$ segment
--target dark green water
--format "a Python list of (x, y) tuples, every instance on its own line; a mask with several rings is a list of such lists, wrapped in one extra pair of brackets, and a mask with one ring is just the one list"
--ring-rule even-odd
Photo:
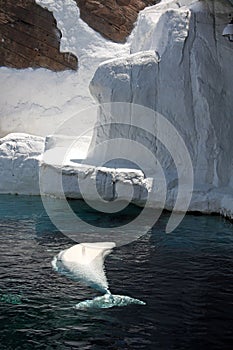
[[(56, 274), (51, 267), (51, 261), (54, 255), (73, 244), (69, 239), (57, 231), (48, 218), (39, 197), (26, 197), (0, 196), (0, 349), (104, 349), (133, 349), (166, 350), (233, 349), (233, 224), (217, 216), (187, 216), (177, 230), (168, 236), (163, 232), (169, 214), (163, 215), (153, 229), (145, 236), (129, 245), (118, 248), (106, 259), (106, 270), (111, 290), (115, 294), (124, 294), (146, 301), (146, 306), (132, 305), (110, 309), (86, 310), (76, 310), (72, 307), (82, 300), (91, 299), (99, 294), (94, 290), (80, 283), (69, 280), (64, 276)], [(71, 205), (75, 207), (94, 222), (102, 221), (105, 226), (110, 217), (86, 210), (81, 201), (73, 201)], [(128, 217), (138, 210), (131, 207), (128, 213)]]

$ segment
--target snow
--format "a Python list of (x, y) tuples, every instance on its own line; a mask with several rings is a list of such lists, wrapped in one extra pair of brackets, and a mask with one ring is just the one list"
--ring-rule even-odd
[(39, 167), (41, 156), (44, 150), (44, 138), (42, 137), (29, 135), (21, 133), (11, 133), (0, 140), (0, 193), (13, 194), (24, 194), (37, 195), (40, 193), (39, 186)]

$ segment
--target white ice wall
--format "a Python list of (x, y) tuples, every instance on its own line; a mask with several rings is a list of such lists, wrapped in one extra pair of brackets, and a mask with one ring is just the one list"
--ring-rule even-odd
[(11, 194), (16, 194), (37, 195), (40, 193), (39, 186), (39, 166), (44, 147), (44, 138), (21, 133), (13, 133), (6, 136), (0, 140), (0, 193)]
[[(232, 6), (222, 1), (185, 1), (179, 2), (170, 0), (162, 3), (154, 7), (145, 9), (140, 16), (133, 37), (131, 52), (135, 52), (126, 59), (117, 59), (109, 61), (100, 65), (95, 74), (90, 86), (93, 95), (102, 102), (111, 102), (120, 101), (138, 103), (154, 109), (166, 117), (175, 127), (186, 143), (192, 159), (195, 178), (195, 189), (191, 208), (195, 210), (210, 211), (220, 211), (222, 200), (226, 195), (229, 203), (233, 203), (233, 72), (232, 65), (233, 43), (222, 36), (222, 31), (228, 20), (228, 15), (232, 10)], [(155, 152), (160, 153), (170, 189), (175, 189), (176, 183), (172, 184), (172, 170), (173, 166), (168, 156), (159, 148)], [(109, 131), (111, 137), (119, 135), (117, 128), (112, 127)], [(106, 122), (106, 115), (102, 114), (99, 119)], [(140, 134), (136, 139), (140, 142)], [(145, 53), (144, 50), (153, 50)], [(142, 137), (141, 142), (145, 142)]]

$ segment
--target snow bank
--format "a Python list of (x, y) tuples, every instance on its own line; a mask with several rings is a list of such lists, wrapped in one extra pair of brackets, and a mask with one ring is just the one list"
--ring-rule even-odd
[(26, 194), (37, 195), (40, 193), (39, 188), (39, 167), (41, 156), (44, 150), (44, 138), (42, 137), (29, 135), (21, 133), (12, 133), (1, 139), (0, 140), (0, 193), (21, 194)]

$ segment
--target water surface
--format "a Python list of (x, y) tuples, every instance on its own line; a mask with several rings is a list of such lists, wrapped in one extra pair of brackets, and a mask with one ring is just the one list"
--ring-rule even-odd
[[(0, 339), (1, 349), (62, 349), (129, 349), (168, 350), (233, 349), (233, 225), (219, 216), (186, 216), (181, 225), (171, 234), (165, 234), (164, 229), (169, 215), (165, 213), (151, 231), (140, 239), (126, 246), (117, 248), (106, 260), (106, 270), (111, 291), (115, 294), (128, 295), (146, 302), (146, 306), (133, 305), (108, 309), (75, 310), (74, 305), (81, 301), (99, 296), (98, 292), (80, 283), (69, 280), (64, 276), (58, 275), (51, 267), (51, 260), (59, 251), (73, 245), (72, 241), (60, 233), (52, 224), (46, 214), (39, 197), (0, 196)], [(107, 225), (109, 217), (87, 209), (81, 201), (73, 201), (72, 206), (77, 207), (87, 219)], [(128, 211), (127, 218), (138, 211), (132, 206)], [(124, 218), (119, 217), (117, 223), (119, 226)]]

